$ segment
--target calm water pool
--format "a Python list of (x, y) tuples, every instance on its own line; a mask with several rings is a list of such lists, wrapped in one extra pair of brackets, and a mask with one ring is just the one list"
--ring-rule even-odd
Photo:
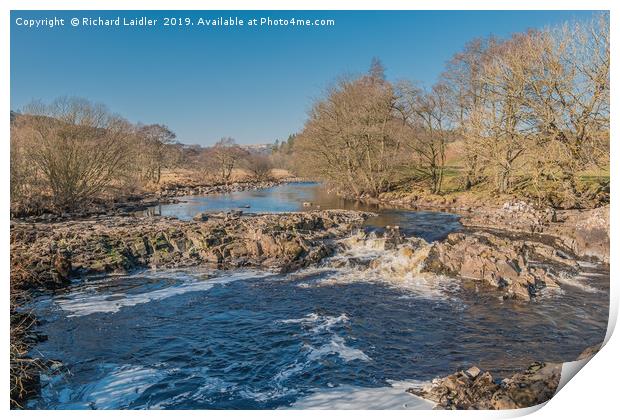
[[(288, 183), (265, 189), (235, 192), (228, 194), (223, 194), (203, 196), (188, 196), (180, 198), (181, 203), (158, 205), (147, 210), (146, 214), (176, 217), (182, 220), (190, 220), (199, 212), (216, 212), (232, 210), (241, 210), (247, 213), (288, 212), (322, 209), (343, 209), (375, 212), (379, 215), (368, 220), (367, 225), (370, 229), (399, 225), (405, 234), (419, 236), (431, 241), (441, 239), (449, 233), (460, 229), (457, 215), (441, 212), (413, 211), (343, 199), (327, 192), (321, 184), (308, 182), (306, 183)], [(303, 203), (311, 203), (311, 207), (305, 207)]]

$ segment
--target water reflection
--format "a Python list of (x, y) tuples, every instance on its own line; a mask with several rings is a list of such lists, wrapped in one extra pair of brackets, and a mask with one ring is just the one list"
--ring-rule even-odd
[(149, 208), (144, 214), (150, 216), (156, 215), (174, 217), (184, 220), (191, 220), (197, 213), (226, 211), (235, 209), (250, 213), (261, 213), (305, 211), (321, 209), (342, 209), (374, 212), (379, 215), (368, 220), (367, 226), (372, 229), (381, 229), (388, 225), (399, 225), (404, 234), (419, 236), (431, 241), (441, 239), (449, 233), (461, 228), (456, 215), (440, 212), (415, 212), (405, 209), (344, 199), (328, 193), (322, 185), (315, 183), (289, 183), (269, 188), (203, 196), (190, 196), (182, 197), (179, 203), (165, 204)]

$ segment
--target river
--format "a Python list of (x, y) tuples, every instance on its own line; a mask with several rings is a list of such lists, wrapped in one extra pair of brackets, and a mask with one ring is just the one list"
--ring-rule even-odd
[[(430, 283), (414, 273), (398, 271), (398, 253), (380, 247), (381, 236), (372, 234), (316, 266), (285, 275), (259, 271), (214, 272), (206, 269), (145, 271), (76, 281), (66, 292), (36, 298), (31, 305), (41, 322), (37, 332), (47, 337), (32, 352), (62, 362), (43, 377), (40, 396), (29, 403), (30, 408), (94, 409), (157, 408), (192, 409), (354, 408), (430, 408), (429, 404), (404, 392), (407, 386), (445, 375), (474, 364), (500, 377), (537, 361), (572, 361), (587, 346), (601, 342), (606, 332), (609, 300), (609, 273), (600, 267), (583, 262), (580, 276), (565, 280), (562, 292), (544, 294), (531, 302), (503, 301), (492, 291), (480, 290), (474, 285), (446, 277)], [(181, 203), (160, 206), (148, 212), (188, 219), (200, 211), (222, 211), (240, 208), (247, 212), (281, 212), (317, 208), (344, 208), (376, 211), (380, 216), (369, 219), (367, 229), (380, 232), (385, 225), (399, 225), (404, 232), (433, 241), (461, 228), (456, 215), (378, 207), (344, 201), (325, 193), (318, 184), (286, 184), (269, 189), (203, 197), (184, 197)]]

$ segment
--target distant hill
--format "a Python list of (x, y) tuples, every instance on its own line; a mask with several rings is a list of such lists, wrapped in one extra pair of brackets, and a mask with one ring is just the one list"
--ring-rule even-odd
[(252, 154), (263, 155), (267, 155), (271, 154), (272, 151), (274, 146), (273, 144), (255, 144), (251, 145), (239, 145), (241, 148)]

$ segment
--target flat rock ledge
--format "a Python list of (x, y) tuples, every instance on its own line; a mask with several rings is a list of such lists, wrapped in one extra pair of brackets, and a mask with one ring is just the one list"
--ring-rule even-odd
[(40, 287), (51, 289), (65, 286), (72, 277), (91, 274), (128, 271), (139, 268), (170, 268), (196, 266), (203, 264), (224, 269), (250, 266), (283, 271), (290, 271), (319, 261), (332, 252), (328, 239), (344, 236), (360, 226), (371, 213), (327, 210), (298, 213), (243, 215), (238, 212), (201, 217), (199, 221), (182, 221), (171, 218), (159, 218), (106, 216), (85, 220), (50, 223), (11, 222), (11, 279), (13, 287), (24, 289)]
[(564, 246), (580, 257), (595, 259), (608, 264), (610, 253), (610, 242), (609, 205), (587, 210), (555, 210), (551, 208), (538, 209), (524, 201), (513, 201), (504, 203), (502, 207), (480, 208), (463, 215), (461, 221), (464, 226), (487, 229), (492, 228), (510, 231), (553, 236)]
[(432, 383), (416, 388), (411, 388), (406, 391), (436, 403), (435, 409), (478, 409), (495, 410), (524, 408), (541, 404), (552, 398), (558, 387), (561, 374), (561, 363), (534, 363), (526, 369), (500, 381), (496, 381), (489, 372), (485, 372), (474, 366), (464, 371), (460, 371), (446, 377), (434, 379)]
[(610, 225), (609, 221), (610, 207), (608, 203), (594, 208), (561, 210), (546, 206), (538, 206), (531, 202), (505, 197), (481, 197), (473, 195), (437, 196), (420, 193), (401, 193), (393, 192), (383, 194), (376, 202), (419, 209), (427, 209), (456, 212), (461, 216), (460, 222), (465, 226), (474, 229), (494, 229), (512, 232), (552, 236), (578, 256), (596, 260), (609, 264), (610, 252)]

